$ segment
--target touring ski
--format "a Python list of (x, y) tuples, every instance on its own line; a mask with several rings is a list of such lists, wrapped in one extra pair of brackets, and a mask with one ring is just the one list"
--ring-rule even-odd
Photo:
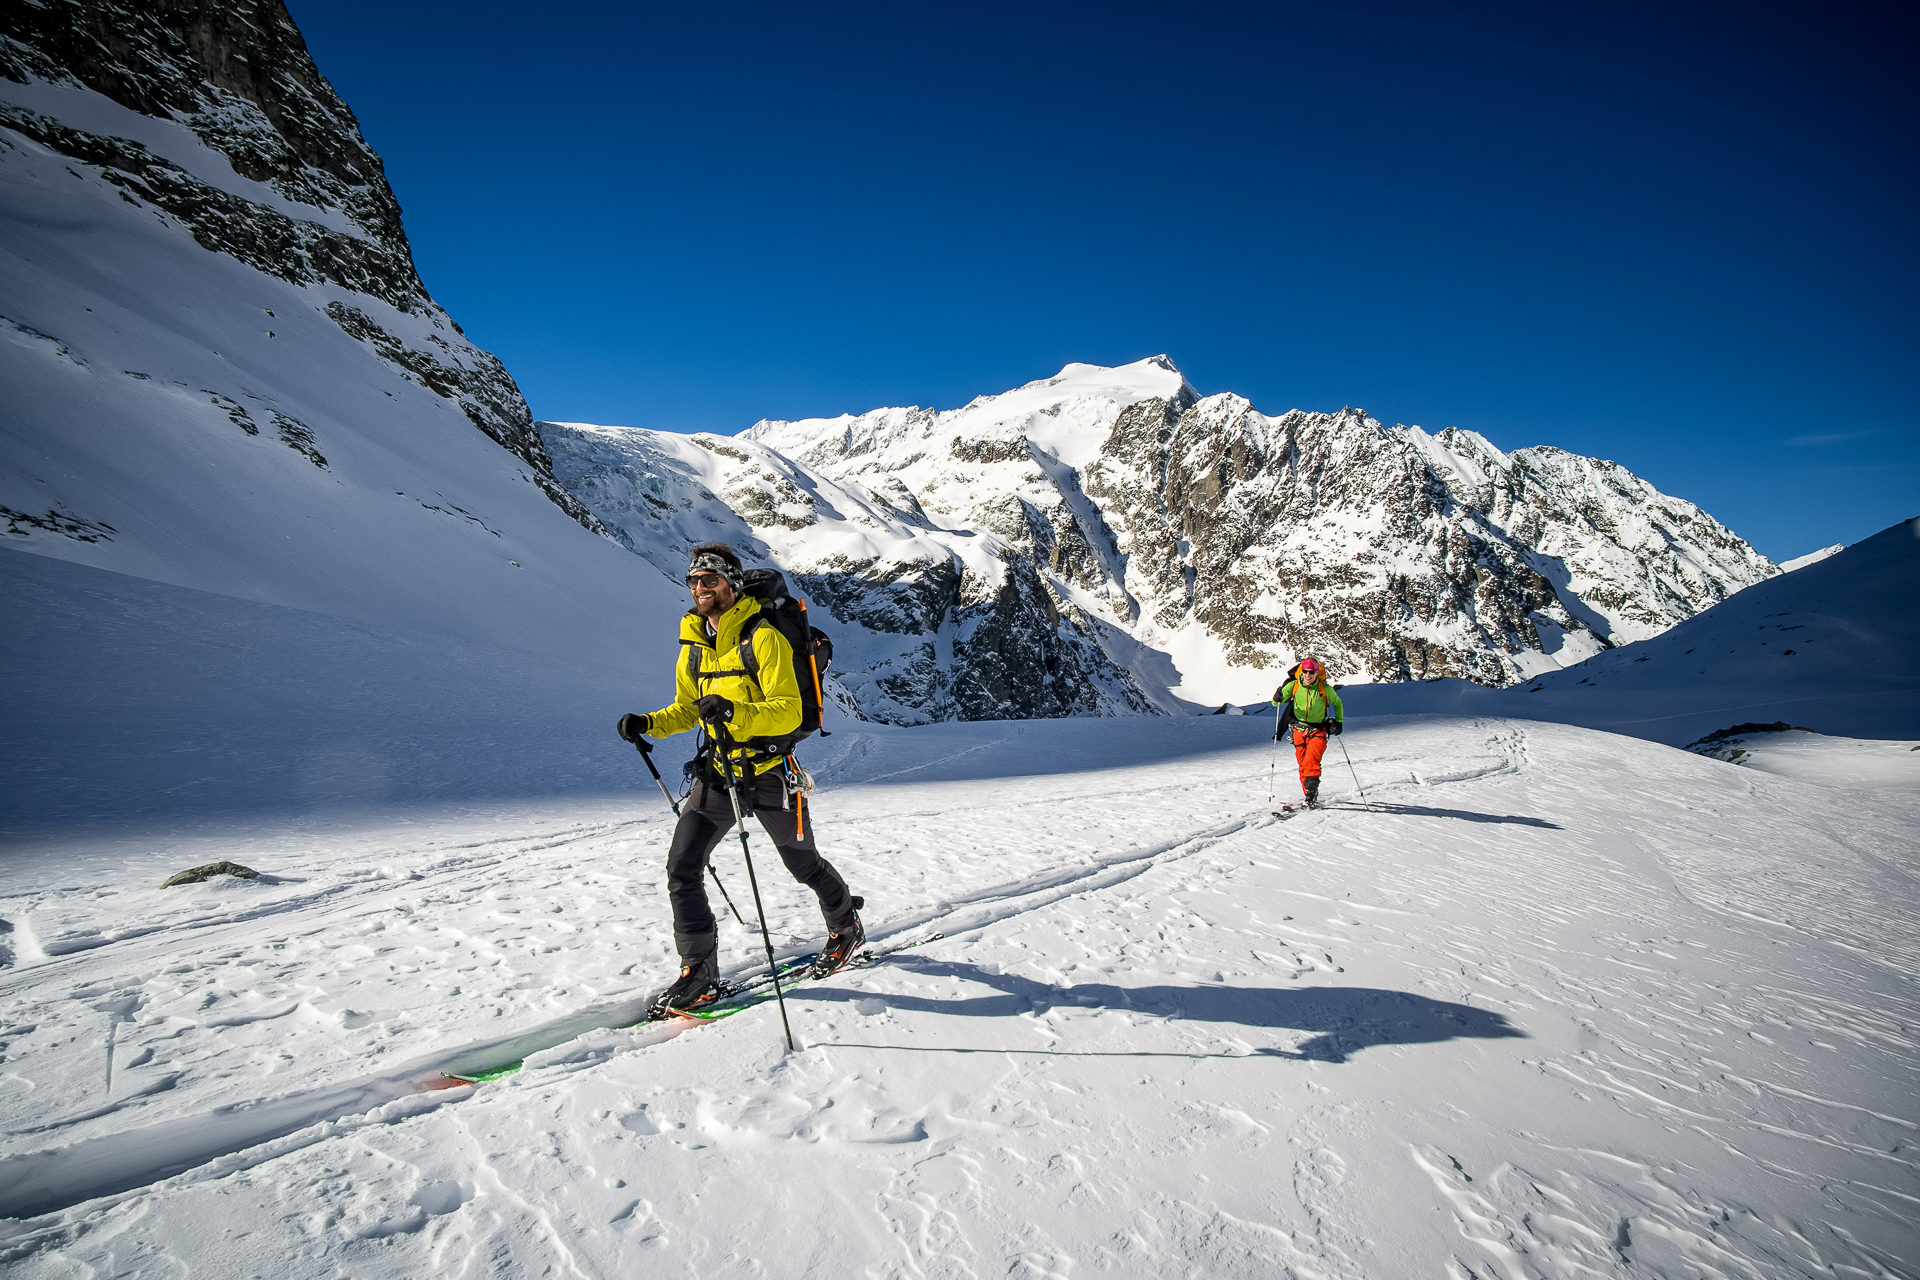
[[(736, 983), (728, 983), (719, 997), (695, 1010), (668, 1012), (669, 1016), (693, 1023), (716, 1021), (755, 1006), (770, 997), (774, 975), (764, 972)], [(864, 949), (837, 972), (848, 972), (868, 967), (894, 954), (941, 939), (945, 935), (937, 931), (899, 943)], [(442, 1072), (440, 1087), (480, 1083), (501, 1079), (522, 1069), (524, 1058), (478, 1072)], [(819, 953), (808, 953), (783, 962), (778, 975), (782, 982), (814, 980), (811, 972)], [(633, 1029), (661, 1019), (646, 1018), (611, 1029)]]
[[(747, 982), (739, 984), (713, 1001), (693, 1010), (670, 1012), (684, 1019), (700, 1022), (716, 1021), (763, 1002), (771, 985), (770, 977), (762, 975)], [(834, 973), (843, 973), (865, 968), (899, 952), (930, 943), (945, 936), (939, 931), (886, 947), (863, 949)], [(810, 971), (799, 976), (805, 980), (818, 981), (834, 976), (814, 974), (809, 969), (818, 956), (806, 956), (792, 962), (792, 969), (783, 969), (781, 976), (784, 981), (804, 963)]]

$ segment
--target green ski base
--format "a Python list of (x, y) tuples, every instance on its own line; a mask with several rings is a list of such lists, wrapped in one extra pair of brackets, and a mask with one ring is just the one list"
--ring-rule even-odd
[[(703, 1009), (696, 1011), (673, 1011), (673, 1015), (687, 1023), (700, 1024), (718, 1021), (773, 999), (771, 975), (762, 974), (737, 986)], [(449, 1088), (498, 1080), (520, 1071), (525, 1063), (524, 1057), (500, 1066), (477, 1072), (444, 1072), (428, 1088)], [(938, 940), (945, 935), (937, 932), (908, 942), (877, 950), (864, 950), (838, 972), (866, 968), (891, 955)], [(788, 961), (777, 973), (783, 983), (810, 970), (819, 956), (813, 953)], [(643, 1019), (609, 1029), (616, 1030), (638, 1028), (663, 1019)]]

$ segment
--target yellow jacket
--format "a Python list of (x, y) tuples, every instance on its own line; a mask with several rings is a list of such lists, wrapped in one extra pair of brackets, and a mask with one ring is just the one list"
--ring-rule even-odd
[[(691, 611), (683, 616), (674, 703), (649, 714), (648, 736), (666, 737), (697, 727), (701, 721), (694, 705), (703, 694), (718, 694), (734, 703), (733, 721), (723, 727), (737, 745), (729, 754), (742, 766), (752, 750), (743, 744), (755, 737), (775, 737), (795, 731), (802, 722), (802, 703), (790, 644), (770, 622), (758, 626), (751, 637), (751, 649), (760, 670), (757, 683), (743, 666), (739, 649), (741, 634), (749, 621), (761, 612), (758, 599), (742, 595), (734, 606), (716, 620), (716, 634), (709, 636), (704, 617)], [(762, 762), (753, 770), (758, 774), (779, 766), (778, 758)]]

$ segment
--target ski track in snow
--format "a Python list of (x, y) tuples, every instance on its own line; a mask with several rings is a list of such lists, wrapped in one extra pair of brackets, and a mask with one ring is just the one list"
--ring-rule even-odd
[[(1338, 752), (1327, 764), (1332, 807), (1277, 822), (1264, 805), (1272, 751), (1257, 720), (1216, 730), (1220, 749), (1147, 760), (1156, 722), (1100, 722), (1098, 739), (1033, 725), (849, 732), (820, 744), (822, 846), (862, 894), (875, 943), (940, 927), (943, 941), (787, 994), (801, 1052), (784, 1055), (771, 1005), (703, 1029), (614, 1030), (672, 969), (659, 864), (672, 825), (662, 804), (411, 820), (344, 836), (203, 845), (270, 874), (163, 892), (146, 888), (177, 867), (131, 845), (63, 867), (43, 854), (9, 869), (0, 903), (14, 964), (0, 970), (5, 1050), (0, 1066), (0, 1213), (0, 1257), (23, 1277), (199, 1269), (214, 1274), (890, 1275), (1709, 1276), (1916, 1275), (1916, 921), (1912, 869), (1917, 792), (1851, 796), (1628, 739), (1551, 725), (1435, 718), (1359, 729), (1344, 739), (1368, 791), (1357, 797)], [(818, 943), (818, 916), (754, 827), (750, 833), (777, 950), (794, 954)], [(435, 1068), (534, 1050), (524, 1072), (478, 1088), (416, 1092)], [(1055, 763), (1069, 740), (1079, 771), (973, 778), (982, 755)], [(752, 972), (760, 940), (726, 922), (724, 967)], [(743, 905), (736, 840), (716, 860)], [(112, 1097), (103, 1088), (108, 1022), (115, 1030)]]

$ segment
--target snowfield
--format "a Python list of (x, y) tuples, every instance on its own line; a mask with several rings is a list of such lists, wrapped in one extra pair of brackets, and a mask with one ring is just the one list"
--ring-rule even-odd
[[(0, 881), (6, 1022), (0, 1252), (14, 1275), (624, 1275), (1761, 1276), (1918, 1274), (1914, 983), (1920, 957), (1914, 847), (1920, 785), (1837, 788), (1582, 728), (1495, 718), (1383, 716), (1344, 735), (1364, 796), (1335, 752), (1329, 810), (1273, 819), (1270, 719), (1225, 717), (841, 727), (812, 746), (823, 846), (866, 898), (871, 939), (944, 938), (788, 995), (799, 1052), (785, 1054), (772, 1004), (705, 1027), (594, 1028), (629, 1020), (672, 966), (660, 867), (672, 820), (658, 795), (413, 805), (350, 820), (281, 820), (15, 845)], [(818, 941), (815, 908), (754, 838), (776, 947), (797, 954)], [(436, 1074), (532, 1052), (521, 1073), (479, 1086), (433, 1089)], [(262, 877), (158, 890), (167, 873), (225, 856)], [(758, 938), (727, 922), (722, 961), (737, 976), (754, 970)], [(736, 842), (716, 865), (745, 903)], [(1890, 753), (1888, 744), (1838, 741), (1830, 751)]]

